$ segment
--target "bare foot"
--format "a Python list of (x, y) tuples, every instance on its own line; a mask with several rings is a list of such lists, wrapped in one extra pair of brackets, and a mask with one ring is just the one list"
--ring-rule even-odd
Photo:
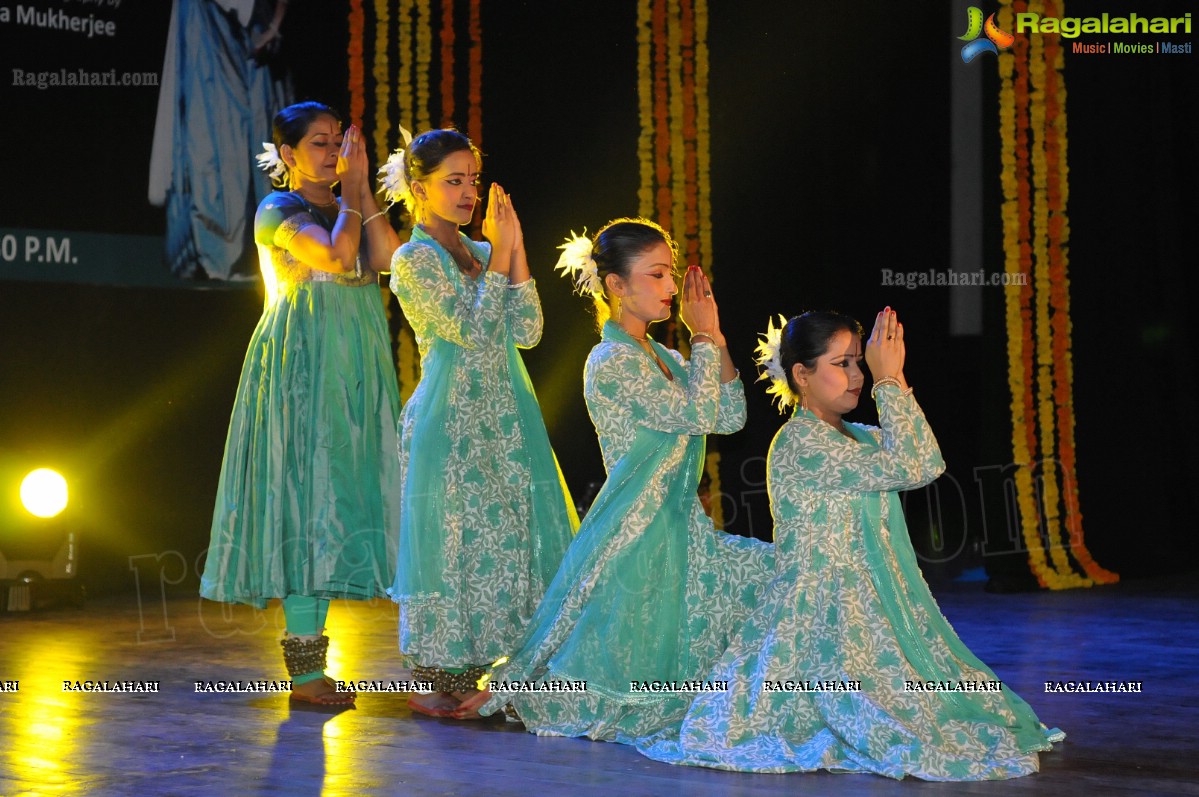
[(296, 702), (309, 703), (318, 705), (343, 706), (354, 704), (356, 697), (355, 692), (338, 692), (336, 688), (336, 682), (327, 676), (297, 685), (293, 683), (290, 699)]
[(411, 695), (408, 699), (408, 706), (410, 710), (430, 716), (439, 717), (451, 717), (459, 705), (460, 701), (449, 693), (441, 692), (437, 693), (420, 693)]
[(452, 715), (456, 719), (470, 720), (483, 718), (477, 711), (492, 697), (491, 691), (475, 691), (468, 693), (456, 693), (455, 697), (461, 694), (461, 702)]

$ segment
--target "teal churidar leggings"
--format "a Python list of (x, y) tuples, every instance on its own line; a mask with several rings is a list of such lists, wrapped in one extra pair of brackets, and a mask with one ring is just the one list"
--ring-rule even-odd
[[(292, 636), (309, 637), (316, 637), (323, 631), (329, 608), (329, 600), (310, 596), (288, 595), (283, 601), (287, 633)], [(324, 675), (323, 670), (292, 677), (293, 684), (302, 684), (322, 678)]]

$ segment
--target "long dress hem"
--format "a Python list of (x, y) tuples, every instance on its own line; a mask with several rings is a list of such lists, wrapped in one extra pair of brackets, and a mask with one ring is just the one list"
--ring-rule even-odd
[(493, 671), (492, 682), (586, 681), (586, 692), (496, 693), (480, 711), (491, 714), (510, 701), (528, 730), (540, 735), (579, 736), (630, 743), (680, 717), (692, 695), (634, 690), (634, 684), (656, 681), (678, 682), (698, 679), (711, 667), (773, 573), (771, 545), (714, 530), (697, 497), (707, 432), (739, 430), (745, 419), (744, 391), (739, 379), (721, 386), (719, 349), (698, 341), (687, 364), (678, 353), (653, 344), (659, 359), (672, 371), (668, 380), (651, 357), (617, 325), (609, 322), (588, 361), (584, 377), (585, 394), (609, 475), (511, 660)]
[(544, 323), (534, 281), (511, 287), (507, 278), (489, 271), (490, 245), (459, 236), (465, 247), (484, 267), (477, 280), (464, 276), (446, 250), (419, 227), (393, 257), (391, 286), (414, 330), (421, 355), (421, 379), (401, 416), (400, 465), (402, 484), (399, 563), (388, 595), (400, 606), (399, 643), (405, 664), (444, 668), (490, 664), (519, 637), (562, 558), (578, 522), (549, 441), (536, 396), (518, 349), (537, 344)]
[(400, 401), (377, 275), (368, 269), (358, 273), (334, 274), (312, 270), (287, 252), (288, 241), (313, 223), (331, 231), (334, 221), (289, 192), (275, 192), (264, 200), (255, 219), (255, 234), (268, 291), (264, 309), (248, 346), (232, 412), (214, 510), (211, 539), (200, 589), (202, 597), (264, 608), (269, 599), (298, 595), (332, 598), (366, 599), (383, 596), (396, 564), (395, 534), (399, 524), (397, 434)]
[[(768, 459), (768, 485), (775, 522), (778, 574), (708, 677), (730, 683), (729, 692), (699, 695), (678, 723), (636, 743), (642, 754), (659, 761), (751, 772), (833, 771), (874, 773), (894, 778), (910, 776), (933, 781), (965, 781), (1012, 778), (1038, 771), (1038, 755), (1065, 735), (1042, 725), (1029, 706), (968, 650), (941, 613), (919, 571), (897, 491), (925, 485), (944, 471), (938, 445), (914, 398), (889, 385), (877, 389), (881, 430), (847, 423), (852, 441), (810, 413), (798, 412), (776, 435)], [(839, 682), (844, 688), (791, 691), (787, 683)]]

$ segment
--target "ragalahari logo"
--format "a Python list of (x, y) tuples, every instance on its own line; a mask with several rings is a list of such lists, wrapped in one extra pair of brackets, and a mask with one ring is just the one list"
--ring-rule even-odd
[[(957, 38), (968, 43), (963, 48), (961, 53), (963, 61), (968, 64), (983, 52), (989, 52), (998, 55), (998, 49), (1006, 49), (1011, 46), (1015, 39), (1014, 35), (1005, 32), (996, 25), (993, 14), (987, 17), (984, 24), (982, 10), (972, 6), (967, 9), (968, 19), (968, 28), (966, 34)], [(984, 40), (978, 37), (983, 33), (987, 36)]]

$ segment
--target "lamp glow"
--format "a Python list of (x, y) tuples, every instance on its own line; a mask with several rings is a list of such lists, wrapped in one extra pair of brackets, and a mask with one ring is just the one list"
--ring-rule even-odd
[(61, 475), (49, 468), (39, 468), (29, 473), (21, 483), (20, 494), (23, 505), (33, 515), (44, 518), (54, 517), (66, 507), (68, 499), (67, 483)]

